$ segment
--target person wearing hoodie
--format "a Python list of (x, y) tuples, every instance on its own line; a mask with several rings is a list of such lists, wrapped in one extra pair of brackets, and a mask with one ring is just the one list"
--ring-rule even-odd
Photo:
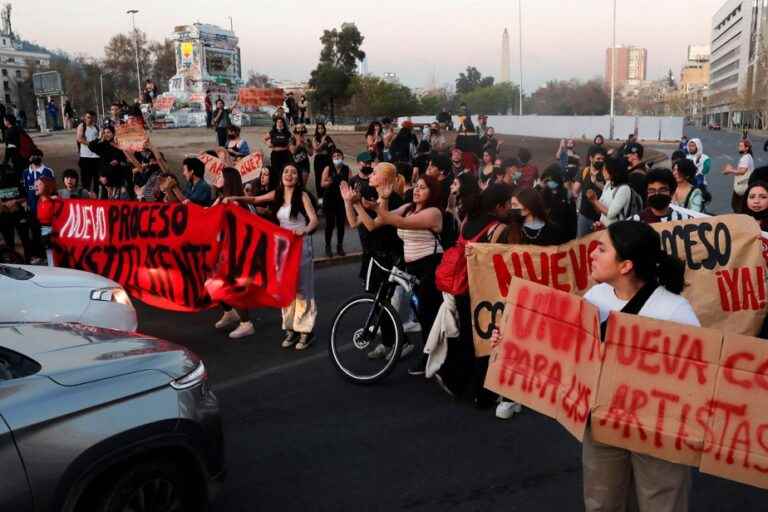
[(688, 154), (687, 158), (693, 161), (697, 168), (696, 176), (693, 184), (697, 186), (707, 185), (706, 177), (710, 171), (711, 161), (709, 157), (704, 153), (704, 149), (701, 140), (697, 138), (693, 138), (688, 141), (687, 146)]

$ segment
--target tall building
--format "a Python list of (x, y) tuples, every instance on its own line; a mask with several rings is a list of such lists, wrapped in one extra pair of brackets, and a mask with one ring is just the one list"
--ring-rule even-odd
[(508, 30), (505, 28), (502, 35), (501, 58), (500, 81), (502, 83), (510, 81), (510, 43)]
[(397, 74), (393, 72), (386, 72), (382, 74), (382, 79), (386, 82), (394, 84), (399, 84), (400, 82), (399, 78)]
[(619, 46), (606, 49), (605, 84), (610, 87), (613, 61), (613, 54), (615, 51), (616, 57), (616, 73), (615, 77), (616, 87), (620, 88), (625, 85), (629, 84), (642, 82), (646, 80), (647, 61), (647, 49), (631, 46)]
[(709, 86), (707, 104), (707, 121), (729, 126), (747, 121), (742, 111), (756, 86), (765, 87), (755, 75), (755, 63), (761, 50), (761, 32), (765, 30), (767, 3), (754, 0), (727, 0), (712, 18)]
[[(49, 67), (51, 55), (29, 49), (14, 33), (11, 22), (11, 4), (5, 4), (0, 11), (1, 24), (0, 29), (0, 79), (2, 83), (2, 91), (0, 95), (0, 102), (7, 104), (14, 104), (23, 109), (29, 114), (31, 110), (30, 98), (22, 97), (19, 89), (22, 83), (30, 79), (30, 70), (43, 70)], [(28, 114), (28, 119), (34, 117)]]
[(710, 49), (708, 45), (692, 45), (688, 47), (687, 60), (681, 71), (679, 87), (682, 92), (688, 93), (698, 89), (702, 89), (708, 87), (710, 64)]

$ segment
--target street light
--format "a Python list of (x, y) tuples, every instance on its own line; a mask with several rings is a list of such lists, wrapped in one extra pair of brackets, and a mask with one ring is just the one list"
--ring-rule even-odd
[(519, 97), (519, 116), (523, 116), (523, 71), (522, 54), (523, 56), (522, 47), (522, 0), (518, 0), (519, 14), (519, 67), (520, 74)]
[(616, 64), (616, 0), (613, 0), (612, 26), (611, 35), (612, 33), (611, 50), (611, 87), (610, 110), (610, 122), (609, 139), (614, 140), (615, 114), (615, 86)]
[(136, 61), (137, 83), (138, 94), (139, 102), (142, 95), (141, 86), (140, 68), (139, 59), (139, 54), (140, 50), (139, 46), (138, 35), (135, 24), (135, 15), (140, 11), (133, 9), (126, 11), (126, 13), (131, 15), (133, 29), (136, 48)]

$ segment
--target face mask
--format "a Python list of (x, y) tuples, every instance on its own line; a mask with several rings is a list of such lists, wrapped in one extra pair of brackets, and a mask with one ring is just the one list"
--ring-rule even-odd
[(522, 172), (518, 171), (515, 171), (512, 176), (514, 180), (519, 180), (522, 176)]
[(602, 170), (604, 167), (604, 162), (602, 161), (596, 161), (598, 162), (594, 162), (593, 165), (592, 165), (595, 170)]
[(37, 166), (38, 164), (39, 166), (42, 162), (42, 159), (39, 157), (33, 157), (30, 159), (30, 163)]
[(333, 164), (338, 167), (339, 166), (343, 163), (343, 160), (339, 159), (333, 159)]
[(508, 222), (513, 222), (517, 223), (522, 224), (523, 220), (522, 210), (518, 208), (510, 208), (506, 213), (501, 220)]
[(360, 173), (364, 175), (364, 176), (368, 176), (373, 172), (373, 168), (369, 166), (365, 166), (360, 169)]
[(553, 191), (556, 190), (559, 186), (559, 185), (556, 181), (548, 180), (547, 182), (546, 180), (546, 185), (549, 189)]
[(648, 197), (648, 203), (650, 207), (656, 210), (665, 210), (670, 205), (671, 201), (671, 196), (664, 194), (655, 194)]

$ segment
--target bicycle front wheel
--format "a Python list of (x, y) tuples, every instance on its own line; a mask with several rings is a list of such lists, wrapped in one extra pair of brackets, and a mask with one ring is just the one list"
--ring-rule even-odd
[(372, 296), (358, 296), (350, 299), (340, 307), (334, 318), (329, 339), (329, 354), (335, 366), (344, 378), (356, 384), (371, 384), (387, 376), (393, 369), (399, 358), (403, 343), (404, 335), (399, 317), (393, 308), (388, 304), (378, 303)]

